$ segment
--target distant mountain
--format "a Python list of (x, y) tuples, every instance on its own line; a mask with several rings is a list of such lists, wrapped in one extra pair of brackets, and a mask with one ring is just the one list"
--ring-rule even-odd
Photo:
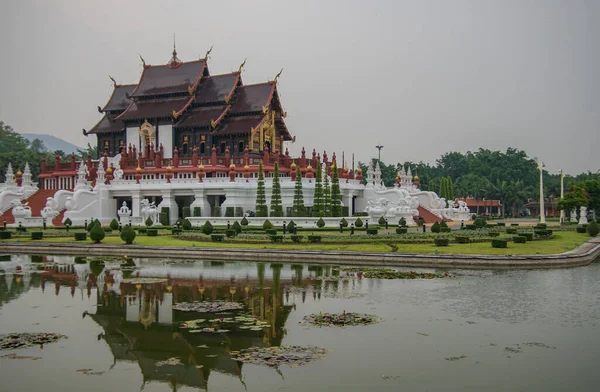
[(41, 140), (48, 151), (52, 152), (57, 150), (61, 150), (67, 154), (73, 152), (77, 153), (77, 149), (84, 149), (81, 147), (77, 146), (62, 139), (51, 135), (45, 134), (33, 134), (29, 133), (27, 134), (21, 134), (22, 136), (31, 141), (35, 139)]

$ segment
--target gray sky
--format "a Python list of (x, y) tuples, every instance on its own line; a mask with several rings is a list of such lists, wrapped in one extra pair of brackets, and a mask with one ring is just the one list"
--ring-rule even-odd
[(289, 129), (298, 138), (290, 150), (297, 155), (302, 147), (350, 156), (353, 151), (362, 162), (377, 154), (375, 144), (383, 144), (382, 159), (388, 163), (410, 160), (433, 163), (443, 152), (515, 147), (543, 160), (551, 172), (563, 168), (570, 173), (599, 169), (600, 137), (600, 1), (509, 0), (319, 1), (254, 0), (250, 1), (103, 0), (99, 1), (63, 0), (49, 1), (5, 0), (0, 3), (0, 119), (21, 132), (50, 133), (82, 146), (96, 138), (82, 136), (81, 128), (90, 128), (101, 118), (95, 107), (105, 103), (112, 90), (109, 74), (121, 83), (137, 83), (142, 70), (139, 52), (149, 64), (165, 64), (170, 57), (173, 33), (176, 33), (179, 58), (185, 61), (199, 58), (214, 44), (209, 66), (212, 74), (234, 71), (247, 56), (243, 80), (246, 84), (270, 80), (284, 67), (279, 86)]

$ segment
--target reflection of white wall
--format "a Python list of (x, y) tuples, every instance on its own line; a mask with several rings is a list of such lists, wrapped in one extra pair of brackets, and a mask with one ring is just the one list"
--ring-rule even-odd
[(126, 321), (133, 322), (138, 322), (139, 320), (139, 297), (137, 293), (134, 300), (130, 302), (128, 297), (126, 300)]
[(163, 293), (163, 299), (162, 303), (159, 303), (158, 316), (158, 324), (164, 324), (171, 325), (173, 320), (172, 315), (173, 294), (169, 293)]

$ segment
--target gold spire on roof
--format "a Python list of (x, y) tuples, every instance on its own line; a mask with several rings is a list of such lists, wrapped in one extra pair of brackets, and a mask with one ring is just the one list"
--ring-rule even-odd
[(247, 58), (245, 58), (245, 59), (241, 64), (238, 69), (237, 73), (241, 73), (244, 66), (247, 60)]
[(168, 63), (166, 64), (171, 68), (177, 68), (180, 64), (181, 66), (182, 62), (177, 56), (175, 34), (173, 34), (173, 48), (172, 57)]
[(274, 81), (274, 83), (277, 83), (278, 79), (281, 75), (283, 71), (283, 68), (282, 68), (279, 73), (275, 76)]
[(210, 54), (212, 51), (214, 45), (212, 45), (209, 50), (205, 53), (204, 59), (207, 60), (208, 60), (208, 58)]

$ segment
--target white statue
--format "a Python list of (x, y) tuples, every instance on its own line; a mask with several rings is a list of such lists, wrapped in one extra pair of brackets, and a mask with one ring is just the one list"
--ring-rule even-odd
[(579, 223), (580, 225), (587, 224), (588, 224), (587, 213), (587, 207), (585, 206), (581, 206), (580, 209), (580, 214)]
[(576, 223), (578, 222), (577, 217), (577, 212), (576, 208), (573, 208), (570, 213), (570, 220), (572, 223)]
[(115, 165), (115, 170), (114, 168), (113, 175), (115, 180), (119, 180), (122, 179), (124, 172), (121, 168), (120, 166), (120, 162), (118, 160)]
[(154, 225), (158, 224), (159, 218), (159, 212), (154, 202), (150, 203), (148, 199), (144, 199), (140, 202), (141, 206), (141, 214), (144, 224), (149, 217), (152, 221), (153, 226)]
[(75, 190), (84, 189), (89, 189), (89, 184), (87, 180), (87, 179), (89, 172), (86, 164), (82, 161), (80, 164), (78, 171), (78, 176), (75, 188)]
[(41, 210), (41, 216), (45, 219), (51, 220), (59, 214), (58, 207), (58, 202), (52, 197), (48, 197), (47, 200), (45, 207)]
[(20, 200), (16, 199), (15, 199), (11, 201), (12, 213), (16, 220), (19, 220), (25, 218), (31, 218), (32, 214), (31, 209), (27, 204), (29, 203), (22, 204)]
[(128, 207), (126, 202), (124, 201), (118, 211), (118, 214), (120, 218), (127, 217), (131, 216), (131, 209)]

